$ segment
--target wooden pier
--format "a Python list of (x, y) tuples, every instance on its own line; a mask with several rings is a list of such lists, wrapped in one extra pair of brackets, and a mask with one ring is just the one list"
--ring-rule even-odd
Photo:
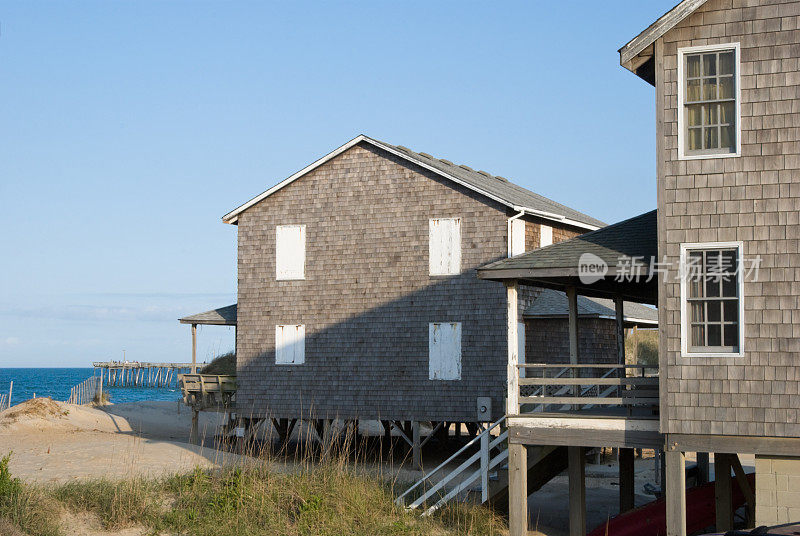
[(106, 386), (127, 387), (150, 387), (154, 388), (165, 387), (178, 387), (178, 374), (190, 373), (196, 368), (198, 364), (186, 363), (163, 363), (128, 361), (121, 362), (115, 361), (108, 362), (94, 362), (93, 367), (101, 369), (101, 376)]

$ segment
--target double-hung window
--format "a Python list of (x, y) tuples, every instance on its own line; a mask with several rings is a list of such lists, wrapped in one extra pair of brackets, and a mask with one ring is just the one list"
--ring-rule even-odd
[(682, 354), (686, 356), (743, 356), (743, 279), (741, 267), (742, 243), (712, 243), (708, 244), (682, 244), (681, 249), (681, 305)]
[(678, 98), (679, 104), (678, 120), (679, 126), (679, 157), (686, 159), (740, 155), (740, 134), (739, 48), (739, 44), (730, 44), (683, 48), (678, 50), (679, 82)]

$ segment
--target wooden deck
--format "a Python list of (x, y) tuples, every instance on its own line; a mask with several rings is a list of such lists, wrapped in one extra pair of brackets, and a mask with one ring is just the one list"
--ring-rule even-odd
[(196, 411), (230, 411), (235, 405), (235, 396), (237, 387), (236, 376), (199, 374), (178, 374), (178, 383), (182, 391), (184, 403)]

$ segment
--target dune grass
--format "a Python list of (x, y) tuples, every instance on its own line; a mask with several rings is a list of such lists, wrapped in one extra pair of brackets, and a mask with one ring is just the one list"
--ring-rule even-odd
[(202, 374), (225, 375), (236, 375), (236, 356), (234, 352), (227, 352), (216, 357), (198, 372)]
[[(192, 473), (157, 479), (136, 479), (120, 481), (96, 480), (77, 481), (57, 486), (37, 486), (24, 484), (7, 474), (7, 456), (0, 467), (0, 498), (0, 516), (31, 536), (56, 536), (70, 531), (57, 526), (61, 508), (73, 512), (89, 512), (97, 516), (104, 528), (110, 531), (140, 525), (155, 534), (175, 534), (203, 536), (266, 535), (308, 536), (371, 535), (487, 535), (507, 533), (504, 520), (486, 508), (473, 505), (455, 505), (447, 507), (430, 517), (421, 517), (419, 511), (406, 511), (394, 504), (391, 483), (357, 470), (350, 457), (334, 456), (324, 459), (304, 460), (294, 472), (276, 472), (267, 459), (218, 470), (195, 469)], [(3, 498), (14, 496), (13, 502)]]

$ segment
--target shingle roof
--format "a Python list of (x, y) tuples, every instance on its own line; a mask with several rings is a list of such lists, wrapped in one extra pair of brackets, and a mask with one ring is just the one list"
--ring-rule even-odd
[[(543, 289), (532, 305), (525, 310), (523, 316), (527, 318), (544, 317), (551, 318), (568, 316), (569, 308), (566, 293), (550, 289)], [(613, 300), (583, 296), (578, 296), (578, 312), (580, 317), (606, 317), (615, 318), (616, 313)], [(623, 305), (624, 318), (626, 323), (641, 325), (655, 325), (658, 321), (657, 309), (638, 303), (625, 301)]]
[(590, 230), (605, 226), (605, 223), (512, 183), (505, 179), (483, 171), (476, 171), (466, 165), (457, 165), (447, 160), (436, 158), (426, 153), (413, 151), (400, 145), (394, 145), (365, 136), (360, 135), (237, 208), (224, 216), (222, 221), (235, 224), (240, 213), (324, 163), (359, 143), (368, 143), (423, 167), (517, 210), (525, 209), (528, 213)]
[(370, 138), (370, 140), (380, 145), (392, 147), (404, 153), (413, 159), (422, 162), (443, 172), (458, 178), (513, 205), (529, 208), (563, 217), (596, 227), (605, 227), (605, 223), (533, 192), (515, 184), (503, 177), (496, 176), (484, 171), (477, 171), (465, 165), (457, 165), (445, 159), (436, 158), (426, 153), (414, 151), (406, 147), (393, 145)]
[(563, 271), (563, 275), (577, 275), (581, 255), (591, 253), (601, 258), (609, 267), (611, 274), (622, 257), (642, 257), (647, 264), (651, 258), (657, 258), (657, 233), (656, 210), (649, 212), (609, 226), (539, 249), (491, 263), (479, 269), (479, 274), (483, 277), (491, 279), (492, 273), (507, 270), (539, 270), (546, 269)]
[(216, 325), (237, 325), (237, 304), (227, 306), (178, 319), (180, 323), (187, 324)]

